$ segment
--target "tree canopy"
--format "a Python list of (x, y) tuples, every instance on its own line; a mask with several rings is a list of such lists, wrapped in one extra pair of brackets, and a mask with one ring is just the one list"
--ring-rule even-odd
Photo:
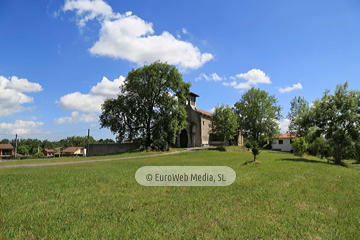
[(100, 117), (101, 128), (109, 128), (113, 134), (117, 134), (117, 141), (138, 141), (142, 146), (146, 148), (150, 147), (154, 149), (167, 150), (170, 144), (175, 143), (177, 135), (185, 128), (187, 124), (186, 120), (187, 116), (185, 108), (186, 99), (189, 92), (190, 84), (183, 81), (182, 76), (175, 66), (159, 62), (155, 62), (142, 68), (134, 69), (129, 73), (120, 89), (117, 99), (107, 99), (102, 106), (102, 113)]
[(278, 123), (282, 117), (281, 112), (281, 106), (277, 104), (277, 100), (274, 95), (270, 95), (265, 91), (259, 89), (251, 88), (246, 92), (242, 95), (239, 101), (235, 103), (235, 108), (236, 112), (239, 116), (238, 120), (239, 122), (239, 127), (243, 135), (251, 141), (254, 142), (261, 142), (266, 138), (270, 139), (275, 136), (279, 134), (279, 128)]
[(234, 112), (232, 108), (227, 105), (226, 106), (222, 105), (215, 108), (214, 112), (212, 116), (212, 120), (211, 125), (212, 133), (215, 133), (218, 137), (224, 141), (232, 139), (236, 134), (238, 134), (237, 116)]
[(309, 104), (305, 99), (304, 97), (297, 96), (292, 99), (291, 103), (291, 107), (289, 112), (287, 115), (287, 117), (290, 121), (288, 128), (289, 132), (293, 134), (297, 134), (298, 136), (302, 136), (306, 135), (309, 130), (309, 121), (308, 114), (310, 110)]
[(326, 90), (322, 98), (315, 101), (314, 106), (311, 111), (312, 118), (312, 125), (316, 127), (319, 132), (324, 135), (325, 139), (330, 142), (333, 150), (332, 153), (336, 164), (341, 164), (342, 159), (351, 152), (360, 140), (360, 91), (348, 90), (348, 83), (338, 84), (332, 96), (329, 90)]

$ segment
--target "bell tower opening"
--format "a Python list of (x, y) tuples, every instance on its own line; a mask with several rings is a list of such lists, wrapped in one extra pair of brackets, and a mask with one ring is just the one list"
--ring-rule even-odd
[(196, 107), (196, 97), (200, 97), (200, 96), (194, 93), (190, 92), (190, 94), (188, 96), (188, 105), (189, 105), (193, 108), (195, 109)]

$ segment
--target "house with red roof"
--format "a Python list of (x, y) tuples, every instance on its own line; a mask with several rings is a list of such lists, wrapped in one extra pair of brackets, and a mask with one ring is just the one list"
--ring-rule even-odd
[(75, 155), (73, 156), (80, 155), (85, 155), (86, 153), (86, 149), (83, 147), (69, 147), (65, 149), (61, 152), (65, 155)]
[(295, 134), (285, 133), (283, 134), (279, 135), (281, 136), (274, 137), (274, 139), (272, 143), (272, 150), (282, 151), (287, 152), (291, 152), (292, 150), (292, 145), (291, 147), (292, 141), (292, 139), (295, 138)]
[(45, 156), (48, 157), (54, 157), (55, 151), (54, 149), (45, 149), (42, 151)]
[(0, 144), (0, 159), (5, 158), (9, 158), (13, 156), (14, 156), (15, 153), (14, 148), (11, 144)]
[[(196, 98), (201, 96), (191, 92), (188, 97), (186, 106), (187, 116), (187, 120), (188, 124), (186, 128), (182, 130), (179, 136), (178, 135), (176, 146), (179, 147), (195, 147), (208, 146), (211, 144), (210, 142), (211, 122), (212, 114), (206, 111), (197, 108), (196, 103)], [(243, 138), (241, 134), (237, 138), (237, 145), (243, 145)]]

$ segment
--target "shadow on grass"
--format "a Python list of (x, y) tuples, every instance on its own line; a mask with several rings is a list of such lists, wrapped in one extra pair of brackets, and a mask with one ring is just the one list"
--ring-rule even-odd
[(283, 158), (281, 159), (277, 159), (277, 161), (287, 161), (302, 162), (315, 163), (317, 163), (330, 164), (324, 161), (317, 160), (313, 160), (305, 158)]
[[(330, 165), (337, 165), (333, 162), (335, 161), (331, 161), (327, 160), (328, 161), (320, 160), (315, 160), (304, 158), (281, 158), (283, 159), (278, 159), (275, 161), (289, 161), (298, 162), (315, 163), (320, 163)], [(348, 168), (348, 165), (344, 163), (341, 164), (336, 166), (340, 166)]]
[(226, 152), (226, 148), (224, 147), (213, 147), (215, 148), (211, 148), (205, 149), (211, 151), (215, 151)]
[(261, 162), (257, 160), (253, 161), (255, 160), (249, 160), (251, 161), (247, 161), (241, 165), (254, 164), (261, 164)]
[(272, 150), (264, 149), (261, 150), (266, 151), (268, 152), (266, 153), (279, 154), (288, 154), (292, 152), (285, 152)]

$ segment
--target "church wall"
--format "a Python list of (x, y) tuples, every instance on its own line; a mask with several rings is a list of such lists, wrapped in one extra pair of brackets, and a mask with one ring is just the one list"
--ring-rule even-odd
[(199, 114), (200, 113), (198, 113), (194, 111), (193, 112), (196, 117), (195, 116), (196, 130), (195, 143), (195, 147), (201, 147), (202, 143), (201, 140), (201, 118)]
[(197, 113), (190, 107), (192, 106), (187, 105), (186, 108), (187, 113), (188, 117), (187, 121), (188, 121), (187, 131), (188, 133), (188, 147), (195, 147), (196, 145), (197, 140), (196, 137), (196, 132), (200, 131), (197, 129), (198, 125), (196, 120), (197, 118)]
[(210, 123), (211, 125), (211, 121), (210, 118), (203, 116), (201, 118), (201, 125), (202, 131), (201, 129), (202, 141), (202, 145), (209, 145), (209, 139), (211, 128)]

